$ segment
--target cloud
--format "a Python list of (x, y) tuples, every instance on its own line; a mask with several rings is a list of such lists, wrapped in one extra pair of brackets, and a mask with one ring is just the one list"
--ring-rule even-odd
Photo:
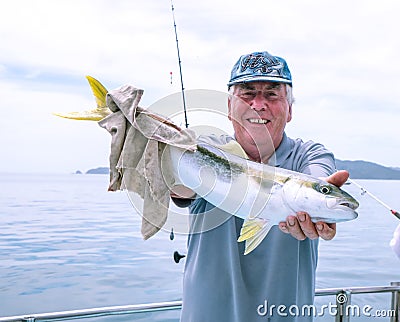
[[(284, 2), (257, 0), (250, 3), (234, 0), (228, 3), (208, 0), (199, 2), (174, 0), (175, 13), (182, 64), (184, 85), (185, 89), (209, 89), (225, 91), (231, 67), (240, 55), (256, 50), (267, 50), (288, 60), (294, 79), (294, 93), (297, 100), (294, 109), (295, 117), (287, 130), (293, 135), (321, 141), (342, 158), (362, 158), (390, 165), (398, 165), (398, 152), (393, 152), (388, 159), (388, 152), (396, 147), (397, 125), (399, 121), (398, 102), (400, 98), (396, 87), (400, 66), (396, 63), (400, 45), (397, 35), (400, 23), (397, 17), (400, 5), (396, 0), (372, 1), (301, 1), (289, 0)], [(55, 110), (68, 111), (84, 109), (95, 104), (84, 76), (91, 75), (99, 79), (110, 89), (129, 82), (146, 90), (141, 104), (146, 106), (171, 93), (179, 92), (181, 88), (170, 1), (98, 1), (58, 0), (14, 0), (3, 4), (4, 14), (0, 22), (0, 71), (1, 95), (0, 108), (3, 113), (0, 143), (11, 157), (5, 159), (8, 168), (18, 170), (22, 161), (35, 153), (38, 161), (25, 162), (27, 169), (41, 171), (96, 166), (107, 158), (108, 150), (107, 134), (93, 124), (75, 122), (53, 118), (50, 113)], [(48, 146), (53, 147), (53, 157), (46, 152)], [(54, 157), (55, 152), (60, 153), (61, 158)]]

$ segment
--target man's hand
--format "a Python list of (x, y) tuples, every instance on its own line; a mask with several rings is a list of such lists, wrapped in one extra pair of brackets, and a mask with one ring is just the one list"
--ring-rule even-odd
[[(285, 222), (281, 222), (279, 225), (280, 230), (285, 233), (291, 234), (295, 238), (299, 240), (303, 240), (307, 238), (314, 239), (320, 237), (325, 240), (329, 240), (333, 239), (336, 233), (336, 224), (328, 224), (324, 222), (320, 222), (314, 223), (311, 220), (309, 215), (305, 212), (299, 212), (294, 216), (288, 216)], [(340, 188), (347, 180), (349, 176), (348, 172), (344, 170), (341, 170), (324, 179), (328, 182)]]

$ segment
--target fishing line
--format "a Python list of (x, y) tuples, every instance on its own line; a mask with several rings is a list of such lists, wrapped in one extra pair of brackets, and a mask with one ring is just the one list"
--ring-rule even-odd
[(181, 87), (183, 106), (185, 122), (185, 127), (188, 128), (189, 123), (188, 125), (186, 106), (185, 93), (184, 88), (182, 71), (180, 54), (179, 47), (177, 31), (175, 17), (174, 12), (174, 8), (172, 0), (171, 1), (171, 9), (173, 20), (175, 35), (176, 40), (177, 52), (179, 68), (180, 76)]
[(370, 192), (353, 180), (349, 178), (348, 177), (348, 181), (355, 185), (361, 189), (361, 193), (362, 195), (367, 194), (371, 197), (376, 201), (386, 208), (395, 216), (400, 220), (400, 213), (393, 209)]

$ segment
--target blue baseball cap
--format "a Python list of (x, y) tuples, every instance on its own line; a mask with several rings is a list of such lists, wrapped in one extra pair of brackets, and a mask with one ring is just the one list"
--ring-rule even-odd
[(265, 51), (263, 52), (256, 52), (246, 55), (242, 55), (233, 67), (231, 73), (231, 77), (228, 85), (229, 87), (235, 84), (250, 82), (261, 81), (278, 82), (292, 85), (292, 79), (290, 71), (286, 62), (284, 59), (270, 54)]

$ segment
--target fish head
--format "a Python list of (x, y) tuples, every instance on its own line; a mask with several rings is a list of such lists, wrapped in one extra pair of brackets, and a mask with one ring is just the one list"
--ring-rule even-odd
[(310, 177), (305, 180), (297, 178), (288, 180), (284, 185), (283, 189), (284, 193), (284, 201), (294, 212), (303, 211), (309, 214), (313, 222), (322, 221), (329, 223), (334, 223), (356, 219), (358, 215), (355, 210), (358, 208), (359, 204), (350, 194), (340, 188), (321, 179)]

